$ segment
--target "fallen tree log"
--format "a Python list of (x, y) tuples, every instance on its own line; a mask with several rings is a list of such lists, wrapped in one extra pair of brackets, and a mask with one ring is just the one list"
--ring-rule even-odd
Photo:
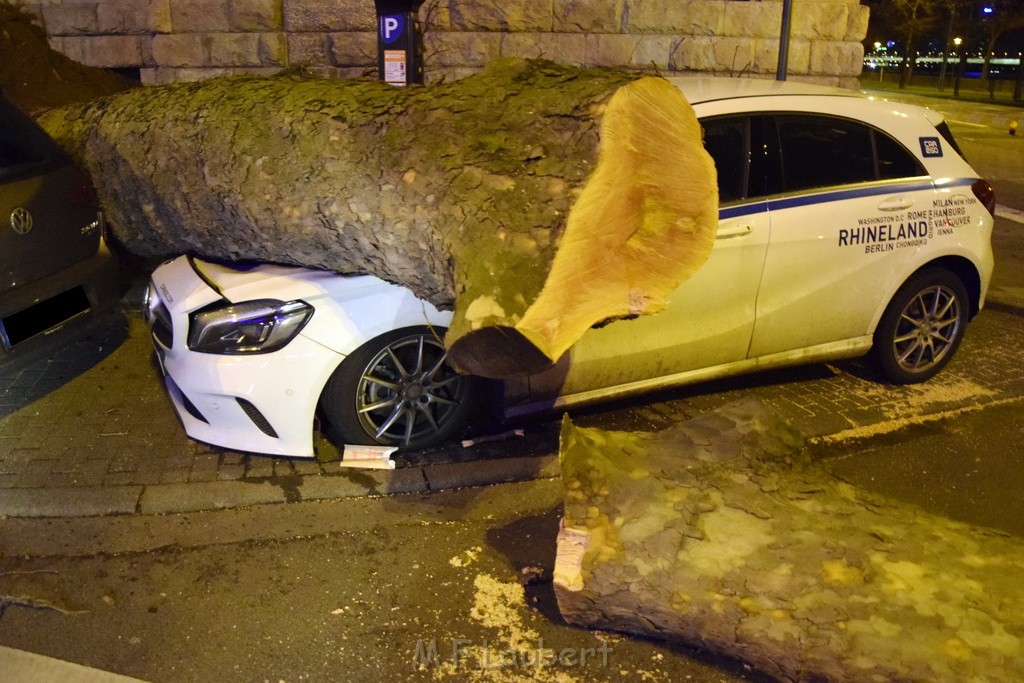
[(367, 272), (404, 286), (438, 306), (455, 308), (446, 342), (455, 364), (478, 375), (499, 376), (540, 369), (556, 359), (592, 325), (605, 320), (657, 311), (665, 296), (702, 264), (709, 254), (717, 223), (717, 189), (713, 163), (702, 147), (700, 127), (680, 91), (663, 79), (607, 70), (582, 70), (541, 62), (501, 60), (482, 73), (454, 83), (428, 87), (395, 88), (377, 82), (241, 77), (141, 89), (47, 114), (41, 123), (91, 171), (116, 238), (130, 251), (144, 255), (194, 254), (229, 260), (261, 260), (350, 272)]
[(802, 458), (795, 435), (757, 402), (744, 402), (655, 434), (614, 433), (563, 425), (561, 453), (565, 503), (554, 578), (559, 609), (570, 624), (664, 638), (742, 660), (762, 672), (793, 680), (1024, 680), (1024, 617), (1018, 607), (1024, 600), (1024, 541), (998, 532), (954, 522), (841, 483)]

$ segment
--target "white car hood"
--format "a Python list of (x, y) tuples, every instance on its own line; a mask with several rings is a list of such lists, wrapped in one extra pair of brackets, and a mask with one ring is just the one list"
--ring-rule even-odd
[(237, 265), (229, 266), (193, 258), (193, 263), (199, 274), (225, 298), (232, 302), (237, 302), (265, 298), (287, 301), (301, 299), (311, 303), (324, 296), (343, 299), (356, 294), (365, 294), (366, 290), (390, 286), (378, 278), (368, 275), (340, 275), (333, 272), (269, 264)]

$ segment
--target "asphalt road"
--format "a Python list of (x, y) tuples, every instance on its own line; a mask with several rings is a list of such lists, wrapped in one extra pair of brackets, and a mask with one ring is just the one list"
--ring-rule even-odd
[[(568, 627), (559, 617), (550, 582), (561, 499), (561, 482), (550, 480), (420, 495), (351, 499), (182, 515), (0, 521), (0, 587), (24, 585), (40, 602), (35, 609), (7, 605), (0, 619), (0, 644), (160, 683), (207, 681), (558, 681), (711, 681), (756, 680), (742, 665), (640, 639)], [(31, 547), (32, 559), (18, 557)]]

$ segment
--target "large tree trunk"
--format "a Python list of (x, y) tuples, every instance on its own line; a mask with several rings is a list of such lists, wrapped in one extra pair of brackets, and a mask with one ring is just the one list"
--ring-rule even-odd
[(665, 638), (740, 659), (773, 676), (803, 680), (1024, 680), (1024, 612), (1024, 543), (1001, 533), (957, 523), (849, 486), (802, 459), (795, 435), (759, 404), (748, 401), (658, 433), (642, 435), (583, 429), (563, 423), (561, 459), (566, 498), (555, 572), (555, 589), (561, 612), (571, 624)]
[(50, 114), (42, 123), (83, 161), (93, 176), (117, 238), (132, 252), (148, 255), (188, 252), (216, 258), (265, 260), (350, 272), (368, 272), (406, 287), (440, 307), (454, 307), (455, 318), (446, 339), (455, 363), (470, 372), (494, 377), (539, 369), (556, 359), (590, 327), (602, 320), (656, 311), (667, 294), (704, 262), (711, 249), (717, 222), (717, 194), (713, 163), (702, 148), (700, 127), (681, 93), (665, 80), (606, 70), (579, 70), (542, 62), (503, 60), (482, 73), (451, 84), (397, 89), (377, 82), (242, 77), (143, 89)]

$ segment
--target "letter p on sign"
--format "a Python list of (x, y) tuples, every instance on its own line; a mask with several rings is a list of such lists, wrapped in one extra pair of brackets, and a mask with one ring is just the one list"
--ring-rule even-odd
[(400, 15), (386, 15), (381, 17), (380, 22), (381, 38), (383, 43), (388, 44), (392, 44), (401, 38), (404, 32), (404, 18)]

